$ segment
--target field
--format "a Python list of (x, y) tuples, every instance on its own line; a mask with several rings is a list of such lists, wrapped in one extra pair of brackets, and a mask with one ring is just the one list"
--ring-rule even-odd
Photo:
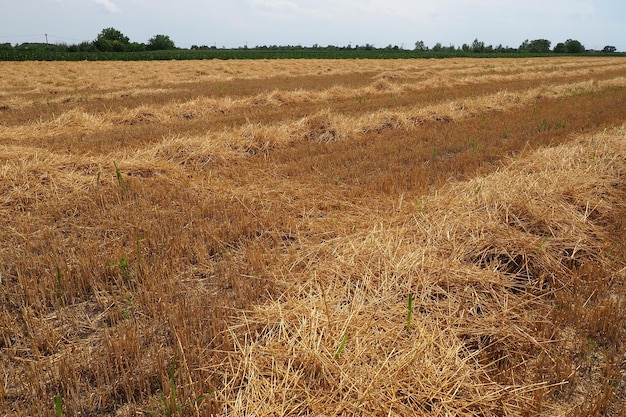
[(256, 415), (597, 416), (626, 415), (626, 126), (626, 60), (620, 57), (519, 59), (213, 61), (0, 63), (0, 414), (10, 416)]

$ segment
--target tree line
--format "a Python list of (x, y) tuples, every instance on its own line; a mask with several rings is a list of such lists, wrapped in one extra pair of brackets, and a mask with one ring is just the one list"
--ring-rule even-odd
[(545, 39), (525, 40), (520, 46), (516, 48), (500, 45), (497, 46), (487, 45), (483, 42), (476, 39), (470, 44), (464, 44), (458, 48), (453, 45), (447, 47), (443, 46), (439, 43), (435, 44), (432, 48), (428, 48), (422, 40), (415, 43), (415, 50), (424, 52), (428, 51), (439, 52), (458, 52), (489, 53), (522, 53), (537, 54), (558, 53), (573, 54), (589, 52), (615, 53), (617, 50), (616, 46), (607, 45), (600, 51), (588, 51), (580, 41), (571, 39), (558, 43), (551, 49), (552, 42)]
[[(71, 45), (61, 44), (24, 43), (13, 46), (9, 43), (0, 44), (0, 50), (16, 49), (21, 50), (46, 49), (50, 51), (67, 52), (135, 52), (184, 50), (177, 47), (168, 35), (158, 34), (149, 39), (147, 43), (131, 42), (129, 38), (120, 31), (114, 28), (106, 28), (101, 31), (94, 40)], [(448, 53), (453, 54), (511, 54), (515, 53), (532, 54), (575, 54), (591, 52), (615, 53), (618, 49), (614, 46), (608, 45), (599, 51), (590, 51), (578, 40), (570, 39), (557, 43), (553, 48), (551, 41), (544, 39), (526, 40), (517, 48), (500, 45), (487, 45), (482, 41), (476, 39), (470, 43), (465, 43), (460, 46), (451, 45), (445, 46), (438, 42), (430, 48), (422, 41), (417, 41), (411, 51), (426, 54)], [(353, 45), (339, 46), (335, 45), (321, 46), (317, 44), (310, 47), (306, 47), (299, 45), (260, 45), (250, 48), (246, 45), (236, 48), (241, 50), (274, 51), (374, 51), (382, 52), (389, 51), (408, 51), (404, 46), (390, 45), (383, 47), (377, 47), (368, 43), (364, 45)], [(224, 49), (216, 46), (194, 45), (189, 49), (193, 51)]]
[(174, 50), (178, 49), (173, 41), (166, 35), (158, 34), (149, 39), (147, 43), (143, 43), (131, 42), (129, 38), (120, 31), (114, 28), (106, 28), (101, 31), (93, 41), (87, 41), (76, 44), (69, 45), (65, 44), (56, 44), (52, 45), (39, 43), (26, 43), (13, 46), (10, 44), (1, 44), (0, 49), (39, 49), (44, 48), (60, 52), (138, 52), (153, 51)]

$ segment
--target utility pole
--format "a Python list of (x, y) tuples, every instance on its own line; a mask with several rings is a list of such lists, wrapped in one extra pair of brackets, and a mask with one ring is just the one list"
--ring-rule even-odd
[(48, 35), (46, 32), (45, 37), (46, 41), (46, 45), (48, 45)]

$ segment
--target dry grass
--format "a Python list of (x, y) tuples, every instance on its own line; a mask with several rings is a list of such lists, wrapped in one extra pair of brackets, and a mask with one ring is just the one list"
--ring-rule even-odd
[[(225, 407), (232, 415), (350, 415), (354, 414), (407, 415), (423, 414), (442, 415), (572, 415), (573, 410), (584, 410), (590, 398), (613, 382), (621, 385), (621, 366), (624, 330), (623, 267), (611, 264), (606, 255), (621, 236), (610, 235), (602, 223), (623, 213), (623, 177), (626, 167), (626, 132), (619, 130), (580, 139), (575, 143), (542, 150), (514, 162), (496, 173), (444, 188), (437, 196), (431, 196), (412, 214), (390, 215), (379, 219), (365, 218), (356, 232), (315, 244), (308, 243), (286, 260), (283, 289), (275, 299), (256, 308), (231, 329), (237, 346), (231, 357), (231, 385), (226, 385)], [(407, 329), (408, 294), (413, 297), (411, 326)], [(594, 375), (601, 367), (611, 368), (608, 380)], [(597, 324), (577, 322), (593, 314)], [(585, 386), (579, 381), (594, 377), (595, 386)], [(588, 352), (589, 340), (603, 339)], [(336, 351), (345, 336), (346, 342), (341, 354)], [(615, 363), (605, 363), (609, 350)], [(598, 354), (597, 364), (588, 364), (594, 354)], [(624, 412), (620, 401), (616, 413)]]
[(311, 61), (112, 63), (0, 63), (0, 211), (4, 225), (0, 253), (0, 410), (7, 415), (54, 415), (55, 396), (62, 399), (64, 415), (136, 415), (150, 411), (165, 414), (207, 392), (213, 395), (187, 408), (183, 415), (480, 415), (484, 416), (623, 415), (625, 407), (623, 381), (625, 218), (624, 204), (626, 67), (622, 59), (577, 59), (400, 61)]

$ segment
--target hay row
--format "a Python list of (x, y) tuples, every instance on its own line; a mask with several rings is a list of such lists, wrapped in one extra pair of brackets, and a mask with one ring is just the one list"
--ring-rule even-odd
[[(417, 91), (435, 86), (439, 88), (448, 88), (462, 85), (515, 80), (531, 80), (536, 78), (537, 72), (545, 72), (543, 79), (548, 80), (557, 79), (566, 74), (570, 77), (588, 75), (597, 78), (600, 74), (621, 69), (624, 64), (620, 61), (604, 62), (600, 68), (591, 61), (587, 67), (566, 62), (549, 64), (533, 64), (532, 68), (525, 68), (521, 65), (491, 66), (487, 69), (482, 65), (458, 68), (423, 66), (405, 66), (394, 70), (384, 69), (372, 78), (376, 81), (373, 85), (362, 88), (350, 89), (335, 87), (320, 92), (287, 91), (264, 93), (258, 96), (237, 100), (229, 99), (203, 99), (200, 107), (208, 107), (218, 110), (264, 104), (275, 105), (297, 103), (303, 101), (310, 102), (327, 101), (339, 98), (356, 98), (367, 95), (397, 94), (406, 91)], [(62, 105), (68, 103), (79, 103), (91, 100), (106, 100), (115, 97), (144, 96), (163, 93), (176, 86), (172, 80), (159, 80), (160, 88), (154, 89), (155, 80), (149, 76), (145, 85), (136, 83), (136, 71), (131, 71), (134, 83), (130, 85), (117, 87), (112, 84), (120, 78), (118, 76), (111, 82), (102, 81), (97, 84), (84, 75), (78, 75), (78, 71), (74, 70), (65, 75), (69, 85), (65, 86), (57, 82), (51, 86), (45, 82), (40, 88), (28, 84), (29, 94), (43, 94), (47, 105)], [(29, 99), (21, 96), (27, 91), (20, 91), (20, 97), (14, 93), (18, 90), (15, 83), (7, 86), (0, 95), (0, 103), (10, 109), (23, 111), (44, 97)], [(143, 110), (148, 114), (175, 113), (177, 106), (195, 108), (197, 100), (184, 103), (174, 103), (163, 106), (147, 106)], [(411, 83), (396, 83), (398, 79), (411, 79)]]
[[(162, 62), (154, 63), (147, 68), (142, 63), (128, 62), (110, 62), (105, 65), (97, 62), (47, 63), (0, 63), (3, 77), (0, 81), (0, 90), (6, 95), (55, 91), (60, 92), (85, 91), (91, 93), (102, 91), (124, 91), (147, 88), (152, 89), (157, 85), (170, 88), (197, 79), (209, 82), (227, 81), (237, 79), (263, 79), (280, 76), (295, 76), (342, 75), (358, 73), (376, 73), (398, 75), (411, 78), (432, 78), (438, 74), (457, 79), (459, 75), (481, 76), (488, 70), (493, 74), (524, 73), (580, 72), (591, 73), (598, 71), (598, 60), (594, 58), (579, 58), (574, 61), (556, 57), (524, 60), (495, 59), (479, 60), (450, 59), (443, 62), (436, 60), (342, 60), (244, 61), (208, 61)], [(623, 67), (623, 61), (619, 58), (603, 58), (602, 65), (605, 69)]]
[(589, 92), (613, 86), (626, 86), (626, 80), (620, 77), (612, 80), (601, 81), (597, 83), (593, 81), (530, 89), (520, 93), (511, 93), (504, 91), (480, 97), (463, 100), (453, 100), (428, 106), (417, 105), (400, 111), (390, 110), (381, 110), (353, 117), (349, 117), (324, 110), (296, 121), (265, 125), (252, 123), (236, 129), (217, 132), (195, 137), (181, 137), (167, 138), (156, 146), (147, 148), (143, 151), (170, 161), (177, 161), (182, 164), (197, 163), (201, 164), (261, 153), (274, 148), (284, 146), (305, 140), (309, 141), (330, 142), (356, 139), (364, 133), (373, 131), (418, 129), (421, 124), (428, 122), (438, 122), (449, 123), (493, 111), (505, 111), (514, 107), (521, 107), (536, 100), (538, 96), (550, 98), (565, 97), (585, 91)]
[[(252, 123), (236, 129), (209, 133), (200, 137), (185, 138), (193, 148), (202, 148), (201, 154), (205, 154), (211, 148), (217, 158), (229, 153), (255, 153), (302, 140), (308, 140), (328, 142), (354, 137), (364, 132), (394, 129), (410, 129), (427, 121), (443, 121), (448, 122), (478, 115), (490, 111), (503, 111), (516, 106), (523, 106), (540, 97), (555, 98), (626, 85), (623, 76), (611, 79), (598, 81), (589, 81), (540, 87), (514, 93), (505, 91), (464, 100), (451, 100), (427, 106), (417, 105), (399, 110), (381, 110), (350, 117), (325, 110), (296, 121), (265, 125)], [(13, 142), (32, 138), (55, 137), (72, 133), (86, 135), (123, 125), (150, 123), (168, 124), (188, 118), (203, 118), (219, 112), (239, 112), (249, 106), (296, 104), (309, 97), (309, 93), (296, 92), (286, 93), (276, 91), (263, 96), (239, 100), (225, 99), (219, 100), (220, 106), (215, 107), (216, 99), (199, 99), (188, 103), (166, 106), (158, 111), (150, 106), (144, 106), (119, 114), (96, 115), (77, 110), (71, 110), (52, 120), (13, 127), (0, 127), (0, 137), (11, 138)], [(158, 153), (168, 155), (171, 151), (158, 149)], [(338, 94), (345, 94), (345, 89), (337, 87)], [(176, 146), (183, 139), (176, 139), (172, 145)], [(194, 158), (186, 152), (185, 159)], [(163, 141), (169, 144), (171, 137)]]
[[(582, 138), (575, 143), (538, 151), (494, 174), (451, 186), (435, 196), (427, 196), (427, 209), (385, 220), (364, 216), (359, 232), (311, 245), (285, 262), (282, 280), (284, 290), (276, 299), (251, 310), (231, 329), (236, 351), (218, 368), (229, 373), (224, 389), (219, 393), (225, 415), (480, 415), (519, 415), (534, 409), (538, 415), (567, 415), (593, 395), (574, 383), (575, 367), (560, 371), (553, 379), (541, 380), (544, 357), (556, 363), (568, 336), (562, 331), (550, 335), (538, 329), (549, 328), (554, 292), (571, 289), (574, 272), (572, 265), (591, 262), (603, 256), (604, 232), (600, 219), (624, 208), (620, 190), (615, 185), (626, 173), (626, 130), (621, 129)], [(572, 393), (561, 402), (538, 404), (536, 392), (548, 392), (571, 383)], [(407, 323), (408, 294), (413, 294), (413, 318)], [(626, 279), (625, 270), (611, 271), (615, 279)]]

